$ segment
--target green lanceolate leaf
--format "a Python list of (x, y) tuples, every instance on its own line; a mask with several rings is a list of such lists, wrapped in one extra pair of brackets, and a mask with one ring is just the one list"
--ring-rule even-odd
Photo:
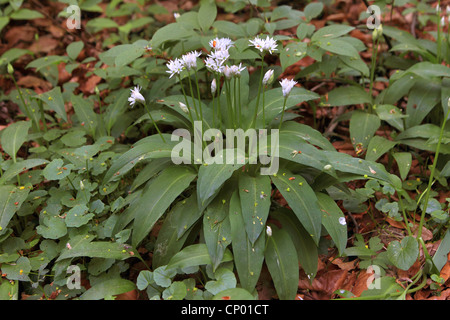
[(413, 236), (408, 236), (403, 238), (401, 242), (397, 241), (392, 241), (389, 245), (387, 251), (388, 257), (391, 262), (398, 268), (403, 270), (407, 270), (413, 265), (417, 258), (419, 253), (419, 246), (417, 241)]
[(0, 185), (4, 184), (5, 183), (11, 179), (15, 177), (20, 173), (29, 169), (35, 167), (48, 163), (48, 161), (43, 159), (26, 159), (26, 160), (14, 163), (7, 169), (1, 177), (0, 180)]
[(381, 123), (379, 118), (375, 115), (364, 112), (357, 111), (353, 113), (350, 122), (350, 137), (353, 145), (355, 149), (360, 148), (366, 149), (371, 139), (374, 135), (376, 131), (379, 127)]
[(203, 231), (204, 237), (211, 260), (213, 271), (218, 267), (222, 260), (227, 247), (231, 242), (231, 226), (228, 218), (229, 212), (229, 207), (231, 195), (229, 188), (228, 190), (224, 188), (218, 195), (211, 204), (208, 205), (203, 216)]
[(253, 245), (265, 227), (265, 225), (269, 212), (271, 203), (270, 199), (271, 191), (271, 181), (269, 177), (264, 175), (258, 175), (254, 177), (247, 174), (241, 174), (239, 177), (239, 196), (241, 203), (242, 216), (244, 220), (244, 225), (248, 238)]
[(267, 246), (265, 252), (265, 260), (279, 298), (282, 300), (293, 300), (297, 293), (299, 277), (298, 260), (296, 249), (292, 241), (287, 232), (282, 229), (278, 229), (276, 226), (272, 226), (272, 235), (267, 238)]
[(216, 1), (208, 0), (203, 0), (200, 4), (200, 8), (198, 14), (198, 23), (203, 31), (207, 31), (211, 26), (215, 20), (217, 15), (217, 8), (215, 2)]
[[(172, 257), (169, 262), (167, 266), (168, 269), (175, 269), (179, 268), (181, 269), (195, 266), (206, 265), (211, 264), (211, 259), (206, 244), (201, 243), (199, 244), (194, 244), (186, 247)], [(229, 250), (226, 250), (222, 261), (223, 262), (231, 261), (233, 258), (233, 256)]]
[(406, 179), (411, 168), (412, 158), (412, 156), (410, 152), (396, 152), (392, 154), (394, 158), (397, 163), (400, 174), (402, 180), (406, 180)]
[(67, 114), (65, 108), (63, 97), (61, 92), (61, 88), (58, 86), (51, 90), (41, 94), (36, 95), (35, 97), (41, 100), (45, 103), (46, 103), (49, 108), (57, 113), (63, 120), (67, 122), (68, 121)]
[(222, 186), (232, 175), (235, 171), (242, 167), (246, 163), (242, 164), (237, 163), (235, 164), (218, 164), (214, 163), (207, 165), (202, 165), (199, 170), (198, 177), (197, 188), (198, 204), (200, 208), (203, 208), (211, 202), (220, 190)]
[(371, 98), (369, 94), (365, 90), (360, 87), (354, 86), (348, 86), (346, 87), (339, 87), (329, 92), (327, 106), (341, 106), (361, 104), (367, 103), (371, 103)]
[(371, 138), (367, 148), (366, 159), (370, 161), (374, 161), (378, 160), (381, 156), (393, 148), (397, 143), (377, 135), (376, 135)]
[(69, 258), (81, 257), (100, 258), (110, 258), (122, 260), (135, 256), (137, 253), (131, 246), (119, 243), (100, 241), (93, 241), (95, 236), (80, 236), (67, 242), (65, 250), (64, 248), (56, 261), (58, 261)]
[[(154, 135), (140, 140), (129, 150), (124, 153), (117, 159), (106, 173), (103, 179), (103, 184), (116, 180), (122, 176), (136, 165), (140, 161), (149, 158), (153, 159), (162, 158), (171, 158), (173, 148), (179, 143), (171, 141), (171, 135), (167, 134), (163, 134), (166, 143), (164, 143), (159, 135)], [(190, 160), (190, 156), (184, 155), (183, 156)]]
[(165, 212), (172, 203), (189, 185), (196, 176), (196, 172), (187, 167), (181, 166), (173, 166), (166, 169), (157, 177), (153, 179), (151, 183), (143, 193), (140, 199), (134, 204), (138, 207), (134, 214), (134, 228), (132, 238), (132, 243), (137, 246), (149, 233), (157, 221)]
[(319, 206), (322, 212), (322, 223), (333, 240), (340, 254), (343, 254), (347, 243), (347, 227), (344, 215), (339, 207), (331, 197), (326, 194), (318, 192), (316, 195), (318, 199)]
[(16, 161), (16, 156), (18, 151), (24, 142), (27, 141), (28, 133), (29, 128), (30, 129), (31, 125), (31, 121), (20, 121), (12, 124), (2, 131), (1, 137), (1, 141), (2, 149), (12, 158), (15, 163)]
[(279, 208), (270, 215), (281, 223), (281, 228), (287, 232), (294, 243), (299, 261), (309, 280), (312, 281), (316, 275), (318, 264), (318, 247), (310, 235), (305, 229), (293, 212), (285, 208)]
[(302, 176), (293, 174), (284, 168), (275, 176), (270, 176), (273, 182), (294, 212), (299, 220), (317, 245), (320, 239), (322, 214), (319, 207), (317, 198), (314, 192), (307, 182)]
[(96, 284), (93, 286), (80, 296), (80, 300), (99, 300), (117, 295), (131, 291), (136, 289), (135, 284), (131, 281), (126, 279), (118, 278), (112, 278), (114, 279), (109, 279)]
[(98, 126), (97, 115), (93, 110), (93, 106), (91, 103), (87, 103), (87, 101), (80, 96), (72, 95), (71, 99), (73, 107), (78, 118), (83, 127), (92, 135), (95, 136), (96, 127)]
[(7, 227), (9, 222), (21, 206), (27, 197), (30, 190), (29, 188), (17, 187), (10, 185), (6, 185), (4, 186), (0, 186), (0, 235), (5, 233)]
[[(181, 250), (190, 232), (184, 232), (182, 237), (178, 237), (178, 231), (183, 228), (185, 215), (187, 211), (191, 212), (194, 211), (198, 213), (198, 207), (196, 211), (197, 204), (195, 197), (191, 196), (188, 200), (192, 200), (187, 203), (187, 200), (179, 201), (169, 213), (165, 219), (163, 224), (158, 234), (156, 241), (152, 259), (152, 267), (155, 268), (167, 264), (174, 255)], [(198, 220), (198, 214), (197, 215)]]
[(327, 138), (326, 138), (318, 131), (307, 125), (303, 124), (293, 121), (288, 121), (283, 124), (280, 131), (280, 135), (285, 133), (289, 135), (293, 135), (301, 138), (305, 141), (315, 146), (317, 146), (324, 150), (332, 151), (336, 150)]
[(232, 248), (234, 259), (234, 261), (241, 285), (245, 290), (253, 291), (259, 278), (264, 258), (265, 232), (262, 232), (253, 245), (247, 235), (244, 225), (244, 219), (242, 214), (241, 205), (238, 192), (234, 192), (231, 198), (230, 203), (229, 220), (230, 220), (232, 240)]

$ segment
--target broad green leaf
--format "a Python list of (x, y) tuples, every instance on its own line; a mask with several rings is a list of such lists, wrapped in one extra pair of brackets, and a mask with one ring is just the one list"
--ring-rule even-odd
[(162, 287), (166, 288), (170, 286), (172, 281), (172, 278), (176, 275), (177, 271), (176, 269), (171, 268), (167, 268), (167, 266), (163, 266), (156, 268), (153, 273), (153, 278), (156, 284)]
[(118, 278), (112, 278), (114, 279), (109, 279), (101, 282), (94, 285), (85, 292), (80, 297), (81, 300), (99, 300), (131, 291), (136, 289), (135, 284), (131, 281), (126, 279)]
[[(186, 247), (172, 257), (168, 263), (167, 268), (172, 269), (181, 269), (195, 266), (211, 264), (211, 261), (206, 244), (202, 243), (198, 244), (194, 244)], [(226, 249), (222, 262), (232, 261), (233, 257), (230, 251)]]
[(394, 151), (393, 156), (397, 163), (400, 174), (400, 176), (402, 180), (406, 180), (408, 174), (411, 168), (412, 158), (412, 156), (410, 152), (395, 152)]
[(84, 46), (84, 43), (81, 41), (77, 41), (71, 43), (67, 46), (66, 51), (68, 55), (72, 60), (76, 60)]
[(158, 234), (156, 241), (152, 259), (152, 267), (155, 268), (167, 264), (174, 255), (181, 250), (190, 232), (185, 232), (182, 237), (178, 237), (178, 231), (181, 229), (186, 230), (182, 228), (185, 221), (185, 214), (195, 212), (197, 216), (197, 220), (199, 218), (197, 205), (195, 196), (191, 196), (188, 200), (179, 201), (168, 214)]
[(22, 172), (34, 167), (49, 163), (47, 162), (49, 161), (42, 159), (26, 159), (26, 160), (14, 163), (4, 172), (0, 179), (0, 185), (4, 184), (5, 183), (11, 179), (15, 177)]
[(436, 80), (434, 81), (428, 80), (422, 79), (424, 80), (418, 80), (413, 87), (412, 87), (408, 97), (408, 101), (406, 109), (406, 115), (408, 116), (405, 120), (405, 127), (410, 128), (415, 126), (420, 125), (423, 120), (428, 114), (437, 104), (441, 99), (441, 82)]
[(371, 139), (374, 135), (376, 131), (379, 127), (381, 123), (379, 118), (375, 115), (364, 112), (357, 111), (352, 113), (349, 129), (350, 131), (350, 136), (353, 146), (355, 150), (366, 149)]
[(347, 243), (347, 227), (344, 215), (339, 207), (336, 203), (331, 197), (326, 194), (318, 192), (316, 195), (318, 199), (319, 206), (322, 212), (322, 223), (325, 228), (335, 244), (340, 254), (343, 254)]
[(49, 108), (57, 113), (63, 120), (67, 122), (68, 120), (65, 108), (63, 97), (61, 92), (61, 88), (58, 86), (51, 90), (41, 94), (36, 95), (35, 97), (41, 100), (45, 103), (46, 103)]
[(228, 218), (229, 212), (229, 207), (231, 196), (231, 188), (224, 187), (222, 191), (217, 196), (212, 203), (209, 204), (206, 209), (203, 218), (203, 233), (206, 245), (211, 259), (211, 263), (213, 271), (217, 268), (222, 261), (227, 247), (231, 242), (231, 226)]
[(43, 217), (40, 224), (36, 228), (37, 233), (41, 235), (47, 239), (59, 239), (67, 234), (67, 228), (66, 224), (64, 220), (58, 216), (52, 216), (48, 215)]
[(102, 241), (93, 241), (95, 236), (78, 236), (78, 238), (69, 241), (65, 249), (62, 250), (60, 255), (56, 261), (58, 261), (69, 258), (81, 257), (100, 258), (110, 258), (122, 260), (135, 256), (138, 253), (132, 249), (129, 245), (118, 243)]
[(115, 58), (115, 65), (119, 67), (128, 65), (140, 57), (145, 53), (145, 46), (143, 45), (131, 44), (123, 44), (125, 45), (120, 45), (125, 47), (125, 49), (120, 52)]
[(11, 19), (7, 16), (4, 16), (0, 17), (0, 33), (4, 27), (7, 26), (10, 20)]
[(202, 165), (199, 170), (198, 176), (197, 189), (198, 204), (199, 208), (204, 208), (208, 203), (212, 201), (217, 194), (224, 183), (231, 177), (234, 172), (246, 164), (225, 164), (218, 164), (214, 163), (207, 165)]
[(324, 150), (334, 151), (336, 150), (327, 138), (326, 138), (318, 131), (314, 129), (310, 126), (293, 121), (287, 121), (289, 122), (284, 122), (281, 128), (280, 133), (297, 136), (298, 137), (313, 145), (317, 146)]
[(9, 264), (5, 263), (1, 265), (1, 270), (2, 274), (6, 274), (7, 279), (12, 280), (30, 281), (30, 279), (28, 275), (30, 272), (32, 267), (29, 258), (22, 256), (16, 260), (15, 263)]
[(245, 37), (245, 33), (244, 29), (240, 26), (232, 22), (223, 20), (218, 20), (213, 23), (213, 27), (217, 29), (219, 32), (224, 34), (233, 38), (236, 38)]
[(187, 293), (187, 288), (185, 283), (180, 281), (176, 281), (171, 284), (169, 288), (165, 289), (162, 294), (162, 298), (165, 300), (183, 300), (186, 296), (188, 292)]
[(379, 157), (380, 157), (387, 152), (393, 148), (397, 143), (394, 141), (389, 140), (383, 137), (376, 135), (371, 138), (367, 148), (367, 151), (365, 159), (371, 161), (377, 161)]
[(193, 36), (198, 36), (187, 24), (181, 23), (172, 23), (158, 29), (153, 35), (151, 43), (153, 48), (160, 48), (165, 42), (170, 41), (175, 41), (184, 39)]
[(326, 106), (341, 106), (361, 104), (367, 103), (371, 103), (372, 100), (370, 96), (365, 90), (360, 87), (354, 86), (350, 86), (346, 87), (342, 86), (332, 90), (328, 94), (328, 101)]
[(399, 130), (402, 131), (404, 130), (403, 118), (407, 118), (408, 116), (403, 114), (401, 110), (397, 107), (392, 105), (386, 104), (382, 105), (378, 105), (374, 106), (374, 108), (377, 114), (380, 119), (387, 122), (394, 127)]
[(436, 252), (433, 257), (433, 261), (438, 270), (440, 271), (448, 261), (447, 258), (448, 254), (450, 251), (450, 229), (448, 229), (439, 246)]
[(13, 123), (7, 127), (2, 131), (1, 137), (1, 141), (2, 149), (12, 158), (15, 163), (16, 161), (16, 156), (18, 151), (24, 142), (27, 141), (28, 136), (28, 132), (31, 126), (31, 121), (19, 121)]
[(137, 278), (136, 283), (138, 290), (145, 290), (150, 284), (154, 283), (153, 274), (154, 273), (148, 270), (141, 270)]
[[(0, 300), (18, 300), (19, 296), (18, 297), (19, 289), (19, 281), (13, 281), (11, 282), (6, 279), (1, 279), (0, 282)], [(0, 32), (1, 30), (1, 17), (0, 19)]]
[(417, 241), (413, 236), (408, 236), (404, 238), (400, 242), (396, 240), (390, 243), (387, 249), (387, 254), (390, 261), (398, 268), (402, 270), (408, 270), (415, 262), (419, 254), (419, 246)]
[(311, 236), (315, 243), (318, 244), (320, 239), (322, 214), (319, 207), (317, 198), (314, 192), (307, 182), (302, 176), (294, 174), (285, 169), (281, 169), (277, 175), (271, 176), (272, 181), (278, 189), (288, 204), (292, 209), (303, 226)]
[(93, 110), (93, 105), (81, 97), (72, 94), (71, 99), (74, 110), (83, 128), (84, 128), (93, 136), (95, 136), (96, 127), (98, 126), (97, 115)]
[(244, 219), (242, 214), (241, 205), (238, 192), (234, 192), (231, 198), (230, 203), (229, 220), (230, 220), (232, 239), (232, 249), (236, 268), (239, 278), (240, 284), (245, 290), (253, 291), (259, 278), (264, 258), (265, 232), (262, 233), (253, 245), (248, 238), (247, 234), (244, 227)]
[(224, 267), (220, 267), (214, 272), (215, 280), (208, 281), (205, 285), (205, 289), (212, 293), (214, 295), (219, 293), (222, 291), (236, 287), (237, 282), (236, 278), (234, 274), (230, 269)]
[(217, 15), (217, 10), (216, 6), (215, 1), (207, 0), (202, 0), (200, 3), (200, 8), (198, 14), (198, 22), (201, 28), (204, 32), (208, 31), (211, 26), (215, 20)]
[(268, 237), (265, 253), (265, 260), (276, 290), (278, 296), (280, 300), (293, 300), (297, 293), (299, 279), (298, 260), (296, 249), (292, 241), (287, 232), (282, 229), (278, 229), (276, 226), (272, 226), (272, 236)]
[(359, 55), (357, 50), (351, 45), (345, 41), (338, 39), (324, 39), (317, 42), (318, 46), (324, 50), (327, 51), (340, 55), (357, 58)]
[(22, 8), (10, 14), (9, 17), (14, 20), (30, 20), (44, 18), (44, 15), (43, 15), (39, 12), (35, 10), (25, 9), (27, 8)]
[(47, 56), (36, 59), (29, 63), (26, 67), (27, 69), (30, 68), (36, 68), (36, 71), (40, 71), (41, 69), (55, 65), (56, 65), (62, 62), (66, 63), (70, 61), (69, 57), (65, 56), (59, 56), (53, 55), (51, 56)]
[(93, 32), (97, 32), (103, 29), (112, 28), (118, 28), (119, 26), (114, 20), (107, 18), (99, 17), (101, 18), (98, 18), (90, 19), (86, 25), (86, 28), (93, 30)]
[(317, 17), (321, 14), (324, 7), (323, 3), (321, 2), (311, 2), (313, 3), (309, 3), (304, 9), (304, 13), (306, 17), (309, 21)]
[(396, 179), (395, 180), (396, 176), (389, 174), (383, 164), (356, 158), (344, 153), (325, 151), (323, 151), (324, 155), (328, 158), (328, 162), (334, 170), (342, 172), (350, 173), (359, 175), (362, 177), (370, 177), (388, 182), (394, 185), (395, 188), (401, 189), (401, 181)]
[(285, 208), (280, 208), (273, 212), (273, 218), (281, 223), (281, 228), (288, 233), (296, 249), (298, 260), (309, 279), (311, 282), (313, 280), (316, 274), (318, 265), (318, 247), (310, 235), (305, 229), (293, 212)]
[(65, 222), (68, 227), (73, 227), (78, 228), (87, 223), (94, 217), (94, 213), (88, 213), (89, 209), (86, 205), (82, 204), (77, 204), (79, 205), (76, 205), (68, 211), (65, 220)]
[(282, 70), (284, 70), (288, 67), (292, 65), (303, 58), (306, 54), (307, 50), (307, 43), (301, 42), (292, 42), (282, 49), (280, 53), (280, 60), (282, 68)]
[(336, 38), (344, 35), (355, 29), (354, 27), (344, 25), (336, 24), (332, 25), (321, 28), (316, 32), (315, 32), (311, 38), (311, 41), (326, 41), (330, 39)]
[(152, 180), (151, 184), (144, 191), (139, 200), (136, 204), (138, 207), (134, 214), (134, 226), (132, 238), (132, 243), (137, 246), (148, 234), (152, 229), (154, 225), (165, 212), (172, 203), (190, 184), (197, 175), (191, 168), (180, 166), (167, 167), (159, 176)]
[(212, 300), (255, 300), (255, 298), (247, 290), (240, 288), (232, 288), (220, 292), (213, 296)]
[(9, 222), (22, 205), (22, 204), (26, 199), (30, 191), (29, 187), (17, 187), (10, 185), (0, 186), (0, 235), (6, 232), (7, 227)]
[(53, 161), (48, 164), (45, 168), (42, 173), (47, 180), (59, 180), (63, 179), (69, 175), (74, 167), (74, 165), (72, 164), (68, 164), (64, 166), (64, 161), (61, 159), (54, 159)]
[(271, 191), (271, 181), (269, 177), (264, 175), (258, 175), (254, 177), (247, 174), (241, 174), (239, 177), (239, 196), (241, 203), (242, 216), (244, 220), (244, 225), (248, 238), (253, 245), (264, 229), (269, 212), (271, 203), (270, 199)]
[[(129, 150), (125, 152), (117, 159), (114, 162), (103, 178), (103, 184), (113, 181), (118, 179), (131, 169), (141, 161), (148, 158), (152, 159), (159, 158), (171, 158), (173, 148), (180, 143), (171, 140), (171, 135), (167, 134), (163, 134), (164, 138), (167, 142), (163, 142), (158, 134), (156, 134), (140, 140)], [(190, 157), (185, 156), (190, 162)]]

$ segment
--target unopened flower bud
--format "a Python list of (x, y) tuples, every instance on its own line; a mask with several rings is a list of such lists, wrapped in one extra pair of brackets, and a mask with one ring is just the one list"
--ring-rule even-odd
[(8, 72), (11, 76), (14, 72), (14, 69), (12, 65), (9, 63), (8, 62), (7, 69)]
[(381, 24), (373, 30), (372, 37), (374, 41), (375, 41), (382, 37), (383, 33), (383, 28)]
[(211, 92), (214, 94), (216, 92), (217, 86), (216, 79), (213, 79), (211, 83)]

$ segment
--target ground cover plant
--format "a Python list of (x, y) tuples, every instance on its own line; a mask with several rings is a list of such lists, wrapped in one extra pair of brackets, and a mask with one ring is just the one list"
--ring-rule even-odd
[(450, 270), (449, 192), (450, 40), (449, 31), (450, 3), (409, 1), (322, 1), (286, 3), (271, 1), (89, 1), (0, 1), (1, 132), (0, 193), (0, 299), (144, 299), (163, 300), (282, 299), (448, 299)]

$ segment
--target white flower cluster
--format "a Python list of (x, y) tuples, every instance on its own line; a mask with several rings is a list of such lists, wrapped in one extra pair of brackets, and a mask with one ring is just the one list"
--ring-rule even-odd
[(267, 51), (271, 54), (275, 51), (277, 50), (277, 44), (275, 40), (274, 39), (267, 36), (265, 40), (256, 36), (254, 40), (250, 40), (248, 41), (252, 44), (249, 45), (252, 45), (261, 52)]
[(197, 59), (201, 54), (201, 52), (193, 51), (184, 55), (180, 58), (176, 58), (175, 60), (170, 60), (166, 65), (169, 70), (165, 72), (170, 73), (170, 78), (175, 75), (179, 75), (184, 69), (190, 70), (197, 67)]
[(145, 99), (141, 93), (140, 94), (141, 87), (139, 86), (134, 87), (136, 88), (130, 89), (131, 93), (130, 97), (128, 99), (129, 103), (130, 101), (130, 106), (132, 106), (133, 107), (136, 102), (140, 102), (145, 103)]

